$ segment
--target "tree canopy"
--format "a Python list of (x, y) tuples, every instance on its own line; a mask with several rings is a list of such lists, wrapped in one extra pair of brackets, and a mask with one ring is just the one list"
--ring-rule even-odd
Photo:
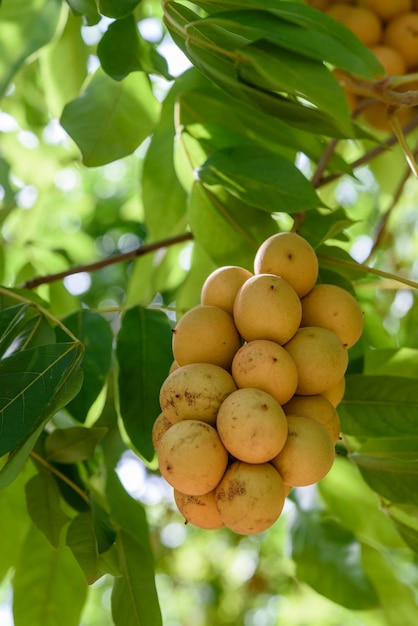
[[(414, 66), (401, 75), (388, 76), (372, 49), (335, 17), (301, 0), (2, 0), (0, 7), (0, 527), (0, 598), (17, 626), (193, 626), (416, 625), (418, 617), (418, 421), (417, 184), (418, 99)], [(337, 407), (342, 429), (333, 469), (315, 486), (293, 488), (278, 523), (260, 534), (245, 537), (223, 528), (209, 532), (185, 523), (160, 472), (152, 438), (153, 425), (161, 410), (158, 394), (173, 362), (172, 330), (180, 317), (199, 303), (203, 282), (214, 269), (232, 264), (253, 271), (254, 254), (266, 238), (283, 231), (297, 232), (311, 244), (319, 260), (319, 282), (339, 285), (356, 297), (365, 316), (361, 339), (350, 349), (344, 398)], [(384, 108), (387, 127), (376, 128), (364, 113), (377, 103)]]

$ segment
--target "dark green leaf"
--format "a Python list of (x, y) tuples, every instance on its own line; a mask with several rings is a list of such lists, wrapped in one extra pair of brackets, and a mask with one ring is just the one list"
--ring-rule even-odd
[(172, 338), (170, 322), (165, 314), (160, 311), (143, 308), (138, 306), (128, 310), (122, 320), (122, 325), (118, 335), (117, 346), (117, 355), (119, 366), (119, 375), (118, 380), (120, 413), (127, 433), (132, 443), (136, 448), (146, 459), (152, 460), (154, 453), (151, 437), (152, 427), (155, 420), (160, 411), (159, 404), (159, 390), (163, 381), (167, 375), (173, 357), (171, 347)]
[(90, 497), (92, 519), (97, 543), (98, 553), (101, 554), (109, 550), (114, 543), (116, 538), (116, 531), (110, 519), (109, 513), (96, 501), (94, 497)]
[(1, 18), (2, 26), (0, 32), (0, 47), (1, 51), (0, 62), (0, 98), (4, 93), (15, 74), (28, 58), (51, 40), (55, 34), (61, 18), (62, 0), (5, 0), (1, 7)]
[(418, 493), (416, 487), (418, 479), (418, 437), (411, 436), (406, 438), (396, 437), (391, 438), (387, 436), (376, 439), (370, 439), (361, 446), (360, 450), (352, 453), (350, 457), (358, 466), (366, 482), (378, 493), (392, 502), (397, 503), (418, 505)]
[(75, 15), (81, 15), (85, 18), (87, 26), (91, 26), (96, 24), (100, 21), (101, 17), (97, 9), (97, 4), (96, 0), (67, 0), (68, 3), (72, 10)]
[(97, 51), (103, 70), (114, 79), (120, 81), (133, 71), (142, 71), (150, 74), (158, 74), (170, 80), (167, 63), (163, 57), (158, 53), (153, 45), (140, 37), (134, 16), (130, 15), (123, 19), (119, 19), (111, 23), (99, 43)]
[(343, 433), (357, 437), (400, 437), (407, 438), (417, 434), (417, 414), (418, 404), (416, 380), (409, 378), (397, 376), (367, 376), (359, 374), (347, 376), (345, 396), (338, 409), (340, 415)]
[(15, 626), (78, 626), (80, 622), (80, 617), (87, 594), (87, 585), (80, 568), (68, 547), (62, 547), (58, 550), (54, 549), (36, 527), (32, 526), (27, 534), (15, 572), (13, 582), (13, 613)]
[(292, 529), (292, 558), (296, 562), (298, 579), (312, 586), (318, 592), (335, 602), (353, 610), (361, 610), (368, 609), (378, 606), (378, 600), (374, 589), (364, 571), (362, 565), (362, 546), (351, 532), (343, 528), (336, 520), (321, 512), (314, 510), (310, 511), (299, 511)]
[(207, 160), (197, 171), (197, 175), (201, 181), (209, 185), (222, 185), (231, 193), (235, 195), (248, 204), (272, 213), (277, 212), (284, 212), (291, 213), (323, 205), (311, 185), (301, 172), (290, 162), (280, 155), (249, 145), (244, 145), (223, 149), (212, 155)]
[[(104, 386), (111, 367), (113, 334), (109, 323), (102, 315), (86, 309), (82, 309), (63, 319), (65, 325), (82, 343), (84, 347), (83, 368), (84, 379), (82, 388), (79, 393), (68, 405), (67, 410), (80, 422), (84, 422), (89, 410)], [(63, 341), (65, 333), (57, 329), (57, 339)]]
[(152, 568), (142, 544), (128, 532), (121, 528), (117, 535), (117, 544), (122, 576), (116, 579), (114, 585), (112, 593), (112, 615), (116, 626), (162, 626), (162, 619), (155, 587), (155, 582)]
[(329, 239), (334, 238), (343, 232), (355, 223), (348, 215), (344, 208), (339, 208), (325, 213), (318, 211), (309, 211), (306, 215), (304, 220), (298, 232), (309, 241), (315, 249)]
[(81, 96), (66, 105), (60, 120), (62, 125), (78, 146), (82, 154), (84, 164), (91, 167), (105, 164), (131, 154), (147, 136), (152, 133), (158, 117), (159, 105), (151, 90), (148, 78), (145, 74), (137, 72), (132, 73), (123, 80), (116, 82), (98, 68)]
[(11, 343), (15, 335), (13, 331), (26, 314), (28, 306), (28, 303), (22, 303), (4, 309), (0, 311), (0, 355), (3, 357)]
[(102, 14), (111, 17), (119, 19), (124, 17), (130, 14), (136, 7), (140, 2), (140, 0), (98, 0), (99, 9)]
[(323, 244), (317, 247), (316, 252), (318, 256), (320, 268), (333, 271), (340, 274), (349, 281), (355, 280), (364, 277), (366, 272), (361, 267), (348, 253), (340, 247), (332, 245)]
[(396, 505), (390, 504), (385, 508), (385, 512), (390, 518), (394, 524), (397, 530), (404, 540), (406, 544), (410, 546), (413, 551), (418, 555), (418, 507), (411, 505)]
[(88, 459), (93, 456), (96, 446), (100, 442), (107, 432), (107, 428), (100, 428), (71, 427), (67, 428), (58, 428), (52, 431), (47, 437), (45, 441), (45, 448), (46, 458), (49, 462), (64, 463), (76, 463), (80, 461)]
[(81, 344), (75, 343), (45, 345), (29, 349), (13, 355), (0, 362), (0, 387), (2, 391), (0, 403), (1, 437), (0, 456), (11, 450), (23, 442), (38, 428), (39, 424), (50, 418), (57, 409), (60, 393), (65, 390), (65, 386), (71, 375), (78, 365), (82, 356)]
[(60, 493), (55, 480), (51, 473), (46, 471), (42, 471), (34, 476), (26, 483), (25, 488), (28, 512), (32, 520), (37, 527), (45, 536), (54, 548), (59, 549), (61, 532), (70, 519), (63, 511), (60, 502)]

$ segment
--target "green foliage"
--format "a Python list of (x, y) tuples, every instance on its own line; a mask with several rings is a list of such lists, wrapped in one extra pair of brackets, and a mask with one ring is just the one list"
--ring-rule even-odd
[[(303, 626), (409, 626), (417, 623), (418, 467), (417, 407), (418, 347), (416, 180), (407, 178), (408, 166), (395, 137), (372, 132), (360, 116), (352, 117), (334, 67), (371, 89), (381, 68), (370, 51), (346, 28), (301, 0), (199, 0), (193, 3), (153, 0), (3, 0), (0, 7), (0, 238), (0, 579), (13, 589), (12, 609), (15, 626), (160, 626), (192, 623), (201, 626)], [(361, 339), (350, 351), (345, 396), (338, 408), (343, 432), (333, 469), (315, 488), (292, 489), (280, 520), (270, 530), (253, 537), (240, 537), (224, 529), (207, 533), (184, 523), (158, 473), (151, 435), (159, 409), (159, 391), (172, 363), (171, 337), (175, 319), (199, 302), (201, 287), (209, 272), (222, 265), (240, 265), (252, 270), (256, 248), (274, 232), (296, 230), (314, 246), (319, 260), (319, 281), (340, 284), (358, 298), (366, 325)], [(178, 73), (173, 60), (181, 49), (192, 66)], [(414, 120), (405, 137), (415, 151)]]

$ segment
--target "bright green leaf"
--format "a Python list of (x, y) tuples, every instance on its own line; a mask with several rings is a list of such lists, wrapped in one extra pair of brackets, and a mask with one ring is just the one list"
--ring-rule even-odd
[(81, 150), (84, 165), (92, 167), (105, 164), (131, 154), (147, 136), (152, 133), (158, 117), (159, 105), (152, 92), (148, 77), (142, 73), (134, 72), (121, 81), (115, 81), (98, 68), (80, 97), (72, 101), (65, 106), (60, 122)]
[(118, 384), (119, 388), (119, 401), (120, 413), (127, 433), (134, 446), (146, 459), (151, 460), (154, 454), (151, 436), (153, 423), (161, 410), (159, 406), (159, 390), (173, 360), (171, 346), (172, 339), (170, 322), (163, 312), (137, 306), (128, 310), (123, 317), (117, 341), (117, 355), (119, 366)]
[(316, 207), (323, 205), (311, 185), (302, 173), (290, 162), (281, 156), (251, 145), (243, 145), (224, 149), (219, 151), (208, 158), (206, 162), (199, 168), (196, 174), (201, 181), (209, 185), (222, 185), (231, 193), (235, 195), (248, 204), (272, 213), (279, 212), (291, 213)]
[(60, 502), (60, 493), (54, 477), (48, 471), (42, 471), (34, 476), (26, 483), (25, 488), (28, 512), (32, 520), (37, 527), (45, 536), (54, 548), (58, 549), (60, 544), (60, 539), (62, 528), (69, 522), (69, 517), (63, 512)]

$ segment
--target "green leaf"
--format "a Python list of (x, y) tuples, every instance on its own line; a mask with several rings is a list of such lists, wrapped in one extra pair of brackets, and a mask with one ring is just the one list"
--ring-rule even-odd
[(383, 608), (387, 624), (398, 626), (415, 626), (418, 620), (418, 606), (416, 598), (416, 582), (411, 575), (408, 582), (408, 568), (412, 565), (409, 558), (401, 553), (386, 552), (378, 550), (371, 546), (363, 546), (363, 562), (366, 573), (372, 582), (379, 597), (380, 604)]
[(80, 617), (87, 594), (87, 585), (80, 568), (68, 547), (62, 547), (58, 550), (54, 549), (36, 527), (32, 526), (29, 531), (24, 542), (14, 576), (13, 583), (13, 614), (15, 626), (78, 626), (80, 622)]
[[(62, 319), (65, 325), (82, 343), (84, 347), (83, 368), (84, 380), (81, 390), (73, 400), (68, 404), (67, 409), (73, 417), (80, 422), (84, 422), (89, 410), (103, 388), (106, 382), (111, 367), (113, 335), (109, 322), (100, 314), (86, 309), (82, 309)], [(57, 329), (57, 340), (64, 341), (64, 331)]]
[(122, 576), (116, 579), (113, 587), (111, 600), (112, 604), (112, 616), (114, 620), (115, 626), (162, 626), (162, 618), (156, 593), (154, 577), (147, 562), (147, 555), (139, 541), (123, 529), (119, 529), (117, 537), (117, 544)]
[(28, 306), (28, 303), (22, 303), (6, 308), (0, 311), (0, 353), (2, 358), (13, 340), (15, 335), (14, 331), (16, 327), (26, 314)]
[(272, 213), (279, 212), (291, 213), (302, 210), (306, 210), (323, 205), (309, 182), (301, 172), (290, 162), (282, 156), (251, 145), (244, 145), (223, 149), (212, 155), (206, 161), (196, 172), (198, 179), (209, 185), (223, 185), (228, 191), (248, 204)]
[(137, 306), (128, 310), (123, 317), (121, 328), (118, 335), (116, 352), (119, 365), (118, 385), (119, 389), (119, 407), (125, 430), (135, 448), (148, 460), (153, 459), (154, 453), (151, 436), (153, 423), (160, 411), (159, 402), (159, 388), (166, 377), (173, 358), (171, 346), (172, 338), (170, 321), (163, 312)]
[(102, 165), (131, 154), (147, 136), (151, 134), (158, 119), (159, 105), (152, 92), (148, 77), (142, 73), (134, 72), (121, 81), (115, 81), (98, 68), (88, 84), (84, 92), (76, 99), (67, 104), (64, 109), (60, 121), (62, 125), (78, 146), (82, 154), (83, 163), (90, 167)]
[(64, 343), (36, 347), (15, 354), (5, 359), (0, 362), (0, 386), (2, 393), (0, 400), (0, 424), (1, 430), (0, 457), (25, 441), (39, 426), (50, 418), (57, 409), (56, 403), (59, 399), (59, 393), (65, 389), (65, 385), (72, 373), (77, 367), (82, 356), (82, 350), (79, 343)]
[(51, 473), (46, 471), (42, 471), (34, 476), (26, 483), (25, 488), (28, 512), (33, 522), (55, 549), (59, 549), (61, 532), (63, 528), (68, 522), (70, 518), (63, 512), (60, 502), (60, 493), (55, 480)]
[(85, 576), (88, 584), (92, 584), (106, 573), (118, 575), (119, 573), (112, 565), (112, 560), (101, 556), (98, 551), (97, 538), (96, 538), (93, 518), (90, 512), (83, 512), (74, 517), (69, 526), (66, 536), (66, 543), (73, 553)]
[(255, 252), (260, 244), (269, 236), (278, 230), (276, 223), (266, 212), (248, 205), (219, 187), (206, 188), (203, 184), (195, 182), (192, 188), (189, 200), (189, 216), (190, 224), (195, 239), (205, 250), (216, 265), (240, 265), (252, 270)]
[(45, 441), (45, 448), (46, 458), (49, 462), (66, 463), (76, 463), (83, 460), (86, 460), (93, 456), (95, 449), (97, 445), (107, 433), (107, 428), (93, 428), (77, 427), (59, 428), (52, 431), (47, 437)]
[(118, 18), (116, 19), (122, 18), (130, 14), (136, 7), (140, 2), (140, 0), (98, 0), (98, 4), (100, 13), (109, 17)]
[(366, 482), (378, 493), (392, 502), (397, 503), (418, 505), (418, 493), (416, 488), (418, 477), (418, 437), (411, 436), (406, 438), (385, 436), (377, 439), (370, 439), (363, 444), (359, 450), (350, 454), (350, 459), (357, 464)]
[(97, 4), (96, 0), (67, 0), (68, 3), (72, 10), (74, 15), (83, 16), (88, 26), (92, 26), (96, 24), (100, 21), (101, 17), (99, 13), (97, 8)]
[(366, 375), (393, 376), (397, 376), (418, 379), (418, 349), (408, 347), (404, 347), (399, 349), (382, 349), (368, 350), (365, 354), (364, 372)]
[(418, 404), (415, 379), (397, 376), (367, 376), (360, 374), (347, 375), (346, 388), (344, 398), (338, 408), (343, 433), (357, 437), (378, 437), (407, 438), (417, 434), (417, 424), (416, 419)]
[(418, 506), (408, 505), (394, 505), (390, 503), (384, 508), (385, 513), (390, 517), (397, 530), (404, 540), (406, 544), (410, 546), (413, 551), (418, 555)]
[(98, 553), (101, 554), (109, 550), (114, 543), (116, 538), (116, 531), (110, 519), (109, 513), (98, 503), (94, 497), (90, 497), (91, 511), (94, 530), (97, 542)]
[(378, 600), (373, 587), (365, 573), (362, 566), (362, 547), (351, 532), (345, 529), (333, 518), (326, 513), (315, 510), (309, 511), (299, 511), (292, 528), (292, 557), (296, 564), (298, 579), (310, 585), (318, 592), (335, 602), (352, 610), (364, 610), (378, 606)]
[(122, 19), (119, 19), (111, 23), (99, 43), (97, 51), (103, 70), (114, 79), (120, 81), (134, 71), (142, 71), (148, 74), (159, 74), (169, 81), (170, 77), (166, 60), (160, 55), (152, 44), (140, 37), (134, 16), (130, 15)]
[(0, 64), (0, 97), (3, 96), (14, 76), (27, 59), (52, 39), (56, 32), (60, 22), (62, 7), (62, 0), (3, 0), (1, 7), (1, 18), (2, 26), (0, 32), (0, 47), (1, 51)]

